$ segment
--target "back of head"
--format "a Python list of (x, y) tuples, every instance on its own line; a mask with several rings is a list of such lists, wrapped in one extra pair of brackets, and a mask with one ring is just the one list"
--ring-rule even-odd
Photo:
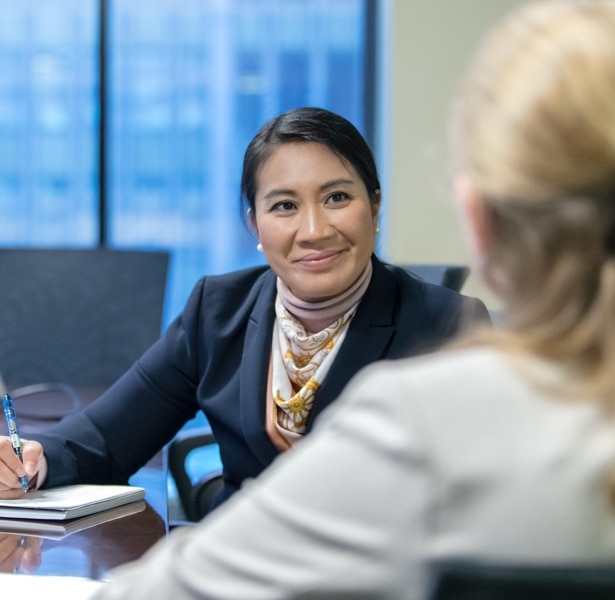
[(471, 66), (453, 110), (453, 154), (456, 169), (467, 174), (486, 206), (493, 233), (484, 271), (485, 279), (503, 300), (510, 328), (517, 331), (524, 347), (547, 357), (574, 362), (599, 394), (615, 394), (615, 375), (611, 374), (615, 353), (615, 326), (610, 323), (615, 312), (615, 1), (556, 0), (533, 2), (513, 14), (491, 33)]
[(543, 2), (532, 2), (513, 14), (491, 33), (480, 50), (468, 74), (456, 108), (457, 142), (455, 153), (458, 168), (468, 172), (485, 198), (514, 198), (531, 203), (591, 191), (598, 185), (615, 184), (615, 1), (554, 0)]

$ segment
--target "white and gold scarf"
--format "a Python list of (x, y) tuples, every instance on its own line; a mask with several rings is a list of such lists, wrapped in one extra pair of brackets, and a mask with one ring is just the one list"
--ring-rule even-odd
[(275, 303), (276, 314), (277, 318), (274, 327), (272, 354), (272, 391), (275, 404), (279, 408), (277, 422), (277, 426), (294, 433), (301, 434), (305, 431), (306, 421), (313, 404), (315, 394), (327, 373), (345, 337), (350, 319), (355, 313), (358, 303), (356, 303), (334, 322), (323, 330), (311, 335), (307, 334), (303, 325), (288, 312), (278, 296)]

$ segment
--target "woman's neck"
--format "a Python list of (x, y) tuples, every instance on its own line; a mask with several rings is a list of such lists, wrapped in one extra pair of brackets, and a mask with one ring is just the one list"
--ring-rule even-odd
[(324, 329), (342, 315), (352, 306), (358, 302), (364, 294), (370, 282), (372, 273), (372, 264), (371, 259), (358, 279), (348, 289), (337, 296), (324, 301), (316, 302), (308, 302), (297, 298), (281, 279), (277, 278), (277, 292), (284, 307), (302, 323), (308, 334), (316, 333)]

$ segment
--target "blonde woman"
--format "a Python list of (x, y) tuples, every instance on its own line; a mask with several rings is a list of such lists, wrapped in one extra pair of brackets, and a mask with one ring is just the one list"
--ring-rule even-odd
[(481, 561), (579, 564), (615, 561), (615, 317), (615, 2), (552, 1), (531, 3), (494, 31), (479, 54), (454, 105), (454, 130), (457, 196), (467, 220), (468, 238), (487, 282), (503, 299), (506, 329), (431, 356), (373, 365), (358, 375), (304, 443), (198, 527), (176, 533), (139, 563), (122, 569), (97, 598), (215, 598), (270, 599), (310, 598), (423, 599), (430, 560), (455, 557)]

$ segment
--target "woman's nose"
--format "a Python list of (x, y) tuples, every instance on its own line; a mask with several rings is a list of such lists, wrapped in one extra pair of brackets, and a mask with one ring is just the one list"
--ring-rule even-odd
[(298, 238), (302, 240), (311, 240), (326, 237), (331, 234), (332, 229), (328, 218), (324, 211), (316, 209), (306, 210), (301, 216), (298, 231)]

